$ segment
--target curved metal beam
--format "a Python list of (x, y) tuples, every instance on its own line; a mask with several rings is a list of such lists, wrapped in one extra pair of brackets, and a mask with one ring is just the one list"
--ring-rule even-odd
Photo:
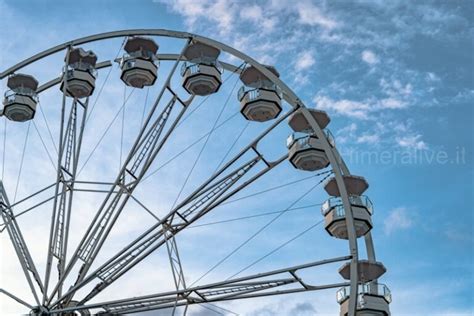
[(327, 138), (316, 120), (308, 110), (306, 107), (302, 107), (301, 110), (307, 121), (308, 121), (316, 135), (321, 142), (332, 167), (335, 179), (342, 199), (345, 212), (346, 226), (348, 231), (349, 245), (351, 258), (350, 269), (351, 274), (349, 304), (349, 316), (355, 316), (356, 313), (358, 284), (358, 251), (357, 238), (354, 224), (354, 220), (351, 205), (345, 184), (343, 179), (343, 175), (348, 175), (349, 171), (345, 164), (339, 163), (340, 159), (340, 156), (336, 156)]
[(248, 63), (256, 68), (276, 84), (284, 91), (288, 93), (288, 96), (291, 101), (289, 103), (294, 106), (301, 103), (299, 99), (289, 87), (269, 70), (254, 59), (247, 55), (227, 45), (209, 38), (186, 32), (173, 31), (162, 29), (132, 29), (128, 30), (124, 30), (102, 33), (80, 38), (60, 44), (37, 54), (20, 62), (4, 71), (0, 73), (0, 80), (11, 74), (28, 65), (41, 59), (61, 51), (69, 47), (97, 41), (107, 39), (129, 36), (136, 36), (141, 35), (169, 37), (184, 39), (194, 39), (203, 43), (213, 46), (231, 54)]

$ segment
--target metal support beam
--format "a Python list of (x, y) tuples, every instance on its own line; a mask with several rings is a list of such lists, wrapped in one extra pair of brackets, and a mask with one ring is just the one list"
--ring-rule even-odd
[(1, 288), (0, 289), (0, 293), (2, 293), (11, 298), (17, 302), (31, 309), (33, 309), (33, 307), (23, 300), (12, 294), (5, 290)]
[[(107, 313), (119, 313), (119, 314), (140, 312), (144, 311), (171, 308), (175, 305), (176, 296), (179, 298), (178, 306), (182, 306), (231, 300), (243, 299), (285, 294), (297, 293), (309, 291), (314, 291), (344, 286), (348, 285), (349, 282), (319, 285), (312, 285), (305, 282), (297, 274), (298, 271), (308, 269), (327, 264), (350, 260), (350, 256), (339, 257), (286, 268), (229, 280), (194, 287), (181, 290), (112, 301), (98, 303), (54, 310), (55, 313), (98, 309), (103, 309)], [(282, 288), (282, 290), (273, 290), (277, 288)]]
[[(57, 179), (53, 209), (46, 270), (45, 285), (46, 291), (49, 282), (53, 259), (57, 258), (58, 276), (58, 280), (62, 280), (62, 277), (64, 273), (69, 233), (69, 228), (75, 183), (85, 126), (88, 110), (89, 98), (83, 103), (76, 99), (72, 100), (65, 131), (62, 127), (61, 132), (57, 172)], [(58, 284), (58, 295), (61, 295), (62, 285), (61, 281)], [(43, 304), (47, 298), (46, 292), (43, 299)], [(63, 118), (62, 124), (66, 123)]]
[(40, 305), (38, 294), (31, 277), (32, 276), (38, 285), (41, 292), (44, 292), (44, 288), (34, 263), (24, 239), (19, 226), (14, 216), (2, 181), (0, 181), (0, 210), (3, 221), (6, 223), (6, 228), (11, 240), (13, 246), (19, 260), (24, 273), (32, 293), (37, 304)]
[[(182, 265), (180, 258), (175, 234), (173, 233), (172, 228), (168, 226), (164, 222), (163, 227), (164, 237), (166, 241), (166, 245), (172, 273), (176, 291), (184, 290), (186, 289), (186, 285), (184, 273)], [(175, 316), (178, 302), (179, 302), (179, 296), (177, 295), (172, 311), (172, 316)]]

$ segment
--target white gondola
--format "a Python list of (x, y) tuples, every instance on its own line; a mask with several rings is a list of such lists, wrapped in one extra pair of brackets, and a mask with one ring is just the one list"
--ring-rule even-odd
[[(392, 302), (391, 292), (386, 285), (374, 282), (361, 284), (359, 285), (356, 309), (356, 316), (390, 316), (389, 304)], [(350, 287), (345, 287), (338, 290), (337, 295), (337, 300), (340, 305), (340, 316), (347, 316), (349, 313), (349, 307)]]
[[(341, 239), (348, 239), (348, 234), (344, 208), (343, 203), (340, 197), (334, 197), (327, 200), (321, 207), (321, 212), (325, 219), (325, 229), (333, 237)], [(371, 217), (373, 213), (373, 204), (367, 196), (360, 196), (350, 195), (349, 197), (354, 221), (354, 225), (357, 237), (365, 236), (373, 227)]]
[(127, 54), (123, 56), (121, 63), (121, 79), (126, 85), (137, 88), (142, 88), (145, 86), (150, 86), (154, 84), (157, 78), (157, 73), (158, 67), (155, 63), (156, 56), (159, 46), (152, 39), (143, 37), (134, 36), (129, 38), (128, 39), (124, 47)]
[[(372, 203), (368, 197), (361, 195), (367, 190), (369, 185), (363, 177), (352, 175), (344, 175), (343, 180), (348, 194), (354, 221), (354, 225), (357, 237), (365, 236), (372, 228), (372, 222), (371, 217), (373, 213), (373, 207)], [(329, 234), (336, 238), (344, 239), (348, 239), (347, 224), (345, 218), (345, 211), (337, 183), (335, 177), (331, 177), (324, 185), (325, 191), (333, 197), (329, 199), (321, 206), (321, 211), (325, 219), (325, 227)]]
[(183, 87), (188, 93), (201, 96), (205, 96), (217, 92), (222, 84), (221, 75), (223, 70), (218, 61), (218, 57), (220, 54), (220, 50), (216, 48), (200, 42), (193, 42), (188, 45), (183, 54), (187, 61), (183, 63), (181, 70), (181, 74), (183, 78)]
[[(251, 66), (244, 69), (240, 75), (240, 79), (244, 84), (238, 92), (238, 99), (241, 105), (241, 114), (248, 120), (253, 121), (262, 122), (274, 119), (282, 112), (281, 104), (282, 94), (280, 90), (273, 82), (254, 67)], [(264, 66), (278, 77), (280, 76), (278, 72), (273, 66)]]
[[(297, 111), (289, 117), (289, 125), (295, 132), (287, 140), (287, 145), (289, 152), (289, 160), (295, 168), (307, 171), (313, 171), (323, 169), (329, 165), (329, 160), (325, 152), (322, 141), (317, 137), (310, 125), (300, 111)], [(310, 109), (309, 111), (317, 121), (320, 127), (323, 129), (329, 124), (330, 120), (326, 112)], [(323, 130), (330, 144), (334, 147), (334, 139), (329, 130)]]
[(97, 56), (91, 51), (86, 51), (81, 48), (75, 48), (70, 50), (68, 56), (65, 57), (68, 63), (64, 72), (61, 85), (61, 89), (64, 93), (64, 87), (67, 86), (67, 95), (76, 98), (83, 98), (91, 96), (95, 88), (95, 82), (97, 75), (95, 67), (97, 60)]
[(32, 76), (24, 74), (14, 74), (9, 77), (7, 83), (8, 88), (11, 88), (5, 94), (3, 104), (4, 105), (3, 114), (10, 120), (18, 122), (24, 122), (33, 119), (35, 114), (38, 101), (37, 93), (36, 92), (38, 85), (38, 81)]

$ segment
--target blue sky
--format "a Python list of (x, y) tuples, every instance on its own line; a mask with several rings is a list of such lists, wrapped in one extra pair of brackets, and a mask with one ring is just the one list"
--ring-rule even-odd
[[(369, 195), (375, 206), (373, 235), (378, 259), (389, 269), (383, 280), (393, 291), (393, 315), (471, 315), (473, 310), (473, 159), (473, 3), (468, 1), (264, 1), (246, 2), (226, 0), (210, 1), (81, 1), (0, 1), (0, 69), (5, 69), (15, 63), (53, 45), (78, 37), (117, 29), (154, 28), (189, 31), (216, 39), (236, 48), (264, 63), (275, 65), (283, 79), (308, 106), (326, 110), (332, 118), (330, 128), (352, 173), (364, 176), (370, 183)], [(192, 281), (269, 219), (264, 219), (219, 225), (183, 236), (181, 248)], [(298, 233), (310, 223), (322, 219), (316, 208), (288, 215), (219, 269), (207, 281), (226, 277)], [(334, 291), (301, 295), (227, 304), (221, 306), (246, 315), (291, 315), (336, 314), (337, 308)], [(331, 240), (319, 226), (247, 272), (257, 272), (320, 259), (345, 250), (340, 241)], [(277, 197), (267, 194), (263, 200), (252, 200), (242, 211), (230, 208), (202, 221), (206, 222), (284, 208), (312, 183), (303, 182), (293, 190), (284, 191)], [(52, 171), (38, 139), (30, 141), (31, 154), (38, 153), (46, 167), (31, 156), (23, 173), (19, 196), (42, 186), (34, 175), (49, 177)], [(242, 119), (220, 135), (211, 139), (211, 151), (201, 162), (189, 186), (215, 168), (225, 150), (217, 145), (230, 141), (246, 122)], [(140, 194), (152, 205), (171, 201), (185, 177), (175, 176), (182, 166), (189, 169), (190, 163), (170, 167), (163, 175), (167, 181), (163, 201), (154, 197), (152, 184), (163, 180), (155, 179)], [(116, 85), (106, 88), (92, 123), (97, 128), (116, 111), (124, 90), (116, 79)], [(123, 281), (122, 286), (135, 283), (137, 293), (153, 293), (155, 283), (166, 279), (145, 280), (161, 261), (163, 274), (167, 272), (166, 262), (157, 255), (144, 263), (142, 274)], [(117, 164), (109, 153), (116, 150), (112, 139), (120, 133), (118, 122), (111, 133), (109, 146), (101, 147), (102, 155), (92, 159), (86, 176), (104, 170), (107, 162)], [(136, 215), (132, 223), (120, 223), (111, 250), (123, 241), (122, 234), (136, 234), (142, 222), (151, 220), (145, 215)], [(60, 57), (30, 68), (43, 82), (60, 73)], [(20, 157), (25, 127), (14, 126), (6, 153), (10, 160)], [(188, 133), (200, 131), (202, 122), (214, 120), (217, 110), (197, 113), (196, 120), (189, 123)], [(8, 257), (7, 235), (1, 234), (3, 271), (13, 269), (15, 261)], [(19, 170), (12, 164), (6, 166), (5, 184), (11, 193)], [(90, 47), (109, 56), (116, 54), (120, 40)], [(326, 198), (323, 189), (302, 200), (302, 205), (321, 202)], [(287, 167), (280, 175), (298, 179), (309, 175)], [(176, 51), (179, 43), (163, 40), (160, 52)], [(37, 213), (25, 216), (24, 226), (49, 217)], [(42, 104), (53, 104), (60, 93), (51, 90), (42, 99)], [(263, 189), (281, 181), (277, 177), (265, 179), (254, 190)], [(2, 281), (0, 287), (21, 289), (23, 284), (9, 279)], [(40, 225), (25, 232), (33, 243), (42, 230)], [(19, 307), (0, 297), (5, 310), (15, 314)], [(190, 142), (190, 133), (177, 135), (177, 147)], [(48, 118), (53, 123), (55, 113), (54, 108), (45, 107)], [(132, 102), (143, 104), (144, 94), (134, 94)], [(44, 260), (44, 246), (38, 245), (38, 261)], [(90, 213), (77, 221), (78, 227), (86, 225)], [(126, 109), (131, 117), (142, 115), (131, 107)], [(95, 143), (92, 133), (85, 152)], [(198, 148), (189, 152), (190, 158), (200, 152)], [(233, 113), (229, 107), (223, 115)], [(195, 308), (196, 315), (205, 311)], [(206, 122), (206, 130), (213, 122)]]

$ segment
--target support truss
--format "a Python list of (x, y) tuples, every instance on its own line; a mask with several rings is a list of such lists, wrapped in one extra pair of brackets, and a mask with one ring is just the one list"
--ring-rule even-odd
[(141, 312), (152, 310), (165, 309), (173, 308), (174, 305), (183, 306), (252, 298), (275, 295), (287, 294), (328, 289), (346, 286), (350, 283), (347, 282), (319, 285), (311, 285), (304, 281), (297, 273), (298, 271), (332, 263), (350, 260), (351, 256), (344, 256), (310, 263), (267, 272), (194, 287), (181, 290), (112, 301), (86, 305), (79, 305), (73, 308), (68, 308), (53, 310), (54, 313), (86, 310), (103, 309), (103, 314), (121, 314)]
[[(47, 290), (52, 266), (53, 258), (57, 258), (58, 280), (60, 280), (64, 274), (67, 251), (69, 227), (73, 198), (74, 189), (83, 136), (87, 114), (89, 99), (88, 97), (84, 103), (75, 98), (71, 105), (65, 130), (64, 125), (65, 121), (63, 117), (60, 135), (60, 143), (56, 184), (49, 244), (45, 280), (45, 286), (46, 290), (43, 299), (46, 300), (47, 296)], [(62, 287), (60, 283), (58, 290), (58, 295), (61, 294)], [(64, 107), (63, 113), (67, 110)], [(65, 106), (66, 102), (62, 104)]]
[(38, 305), (40, 305), (38, 294), (33, 282), (32, 277), (36, 282), (39, 287), (41, 292), (44, 292), (44, 288), (41, 280), (22, 234), (19, 226), (14, 216), (5, 190), (2, 182), (0, 180), (0, 212), (13, 246), (17, 255), (26, 278), (33, 295)]
[[(114, 225), (129, 199), (169, 137), (174, 130), (194, 97), (183, 101), (171, 87), (171, 79), (179, 63), (178, 58), (169, 74), (141, 130), (121, 168), (115, 181), (80, 243), (60, 280), (49, 299), (48, 303), (50, 302), (78, 260), (83, 262), (76, 280), (75, 285), (83, 280)], [(156, 110), (166, 90), (173, 96), (159, 115), (155, 117)], [(182, 105), (181, 110), (177, 113), (167, 129), (166, 127), (170, 120), (172, 111), (177, 103)], [(73, 296), (66, 298), (67, 304)]]

